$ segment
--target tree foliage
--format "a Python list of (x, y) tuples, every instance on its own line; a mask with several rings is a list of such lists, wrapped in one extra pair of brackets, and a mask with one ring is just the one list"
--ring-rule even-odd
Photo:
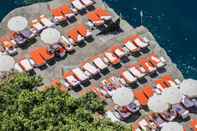
[(92, 94), (87, 94), (86, 96), (79, 98), (75, 98), (71, 96), (66, 93), (62, 93), (54, 88), (46, 92), (33, 91), (32, 89), (36, 86), (41, 85), (41, 78), (33, 76), (29, 76), (25, 74), (14, 74), (7, 79), (0, 83), (0, 131), (44, 131), (42, 130), (50, 131), (110, 131), (124, 131), (128, 129), (120, 124), (115, 124), (108, 120), (101, 118), (96, 117), (95, 112), (104, 113), (104, 104), (97, 99), (96, 95)]

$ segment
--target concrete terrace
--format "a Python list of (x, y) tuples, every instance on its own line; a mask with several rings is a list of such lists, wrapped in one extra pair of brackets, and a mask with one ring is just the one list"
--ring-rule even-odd
[[(146, 28), (142, 27), (135, 29), (131, 26), (125, 21), (121, 19), (121, 24), (122, 32), (117, 34), (97, 35), (100, 30), (93, 30), (93, 36), (94, 40), (90, 42), (87, 41), (80, 46), (76, 46), (76, 52), (73, 54), (68, 54), (65, 59), (57, 60), (53, 65), (49, 65), (43, 70), (39, 69), (35, 69), (36, 73), (44, 78), (44, 83), (49, 85), (52, 80), (62, 78), (62, 67), (66, 67), (68, 70), (78, 66), (82, 61), (88, 60), (92, 56), (99, 54), (106, 50), (108, 48), (115, 44), (120, 44), (123, 39), (132, 34), (139, 33), (147, 36), (151, 40), (150, 53), (154, 50), (156, 54), (160, 53), (166, 56), (169, 60), (169, 69), (166, 69), (171, 72), (170, 66), (174, 68), (175, 74), (179, 74), (177, 76), (182, 79), (182, 75), (171, 63), (170, 58), (168, 58), (164, 50), (161, 48), (152, 35)], [(49, 4), (44, 3), (36, 4), (29, 6), (16, 9), (8, 14), (3, 20), (0, 27), (6, 27), (0, 32), (8, 32), (7, 23), (10, 18), (14, 16), (20, 15), (26, 17), (30, 22), (34, 19), (39, 18), (39, 16), (43, 14), (49, 17), (52, 17), (49, 10), (49, 7), (53, 9), (60, 6), (64, 4), (69, 4), (64, 0), (58, 0), (47, 3)], [(22, 57), (29, 57), (29, 53), (33, 50), (38, 47), (45, 47), (49, 46), (41, 41), (39, 36), (37, 36), (36, 41), (24, 49), (17, 48), (18, 53), (15, 57), (16, 61)], [(59, 25), (56, 27), (61, 33), (61, 34), (66, 36), (68, 31), (77, 25), (83, 23), (87, 23), (87, 18), (85, 14), (77, 14), (76, 17), (76, 21), (70, 22), (66, 25)], [(95, 6), (96, 8), (99, 7), (107, 8), (113, 15), (115, 19), (119, 17), (113, 10), (106, 5), (105, 6), (101, 0), (97, 0)], [(137, 57), (131, 57), (131, 61), (135, 63), (139, 58), (144, 57), (149, 53)], [(112, 69), (109, 74), (111, 75), (116, 73), (117, 71)]]
[[(169, 74), (174, 78), (178, 78), (180, 80), (184, 79), (182, 74), (166, 53), (164, 49), (161, 47), (148, 29), (142, 26), (135, 28), (128, 24), (125, 20), (121, 20), (120, 26), (123, 32), (118, 33), (103, 35), (97, 35), (100, 30), (93, 30), (93, 41), (86, 41), (82, 45), (74, 47), (76, 51), (72, 54), (68, 54), (64, 59), (57, 60), (54, 64), (48, 66), (44, 69), (40, 69), (36, 68), (35, 70), (36, 74), (42, 76), (46, 85), (50, 84), (52, 80), (57, 79), (62, 79), (63, 75), (62, 68), (65, 67), (69, 70), (80, 65), (80, 63), (88, 60), (93, 56), (103, 53), (107, 49), (116, 44), (121, 44), (122, 40), (133, 34), (139, 34), (142, 36), (146, 36), (150, 41), (149, 52), (141, 52), (139, 56), (135, 56), (131, 55), (129, 57), (129, 61), (125, 63), (121, 61), (121, 67), (117, 68), (110, 66), (108, 74), (101, 74), (100, 78), (96, 80), (95, 79), (91, 79), (89, 84), (82, 86), (82, 90), (77, 92), (72, 90), (69, 91), (69, 93), (75, 96), (79, 96), (81, 93), (86, 92), (87, 89), (93, 85), (98, 86), (101, 81), (111, 76), (117, 76), (120, 69), (125, 67), (129, 64), (133, 64), (137, 63), (139, 59), (144, 58), (153, 52), (159, 56), (163, 56), (167, 61), (167, 65), (165, 66), (165, 70), (161, 71), (157, 71), (157, 74), (153, 76), (148, 75), (145, 77), (146, 81), (144, 82), (137, 81), (137, 85), (130, 87), (134, 89), (142, 87), (147, 84), (152, 86), (156, 86), (153, 81), (160, 78), (162, 76)], [(49, 8), (55, 8), (60, 6), (64, 4), (68, 4), (69, 2), (65, 0), (56, 0), (46, 3), (40, 3), (16, 9), (11, 12), (5, 17), (0, 25), (0, 36), (9, 32), (7, 28), (7, 23), (10, 18), (14, 16), (21, 15), (25, 17), (30, 21), (36, 18), (43, 14), (49, 17), (52, 17), (50, 13)], [(83, 23), (87, 23), (87, 19), (85, 14), (77, 14), (75, 22), (70, 22), (66, 25), (62, 26), (59, 25), (54, 28), (58, 29), (61, 33), (61, 34), (66, 36), (68, 31), (77, 25)], [(18, 53), (15, 57), (16, 61), (22, 57), (29, 57), (29, 52), (38, 47), (47, 47), (48, 45), (43, 43), (37, 35), (36, 41), (24, 49), (17, 48)], [(106, 5), (105, 6), (101, 0), (94, 0), (97, 2), (94, 7), (104, 7), (114, 15), (114, 20), (119, 17), (113, 10)], [(111, 99), (107, 100), (109, 107), (113, 105)], [(147, 111), (141, 110), (142, 117), (147, 114)], [(191, 115), (192, 118), (197, 116)]]

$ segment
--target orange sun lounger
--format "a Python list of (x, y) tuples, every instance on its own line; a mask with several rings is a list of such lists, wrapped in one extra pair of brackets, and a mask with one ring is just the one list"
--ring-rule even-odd
[(145, 86), (143, 89), (144, 94), (149, 98), (152, 96), (153, 96), (154, 92), (152, 87), (150, 86)]
[(164, 83), (165, 82), (161, 79), (157, 80), (155, 80), (156, 86), (158, 88), (162, 91), (163, 91), (167, 88), (169, 87)]
[(131, 53), (135, 53), (140, 51), (140, 48), (139, 48), (132, 42), (130, 38), (127, 38), (123, 40), (123, 44)]
[(68, 34), (69, 38), (70, 36), (71, 43), (74, 43), (72, 44), (76, 43), (81, 42), (79, 41), (83, 40), (83, 37), (79, 34), (77, 29), (72, 29)]
[(146, 97), (142, 90), (135, 90), (134, 93), (134, 95), (142, 106), (146, 106), (148, 102), (148, 98)]
[(48, 49), (43, 47), (44, 48), (38, 48), (37, 50), (40, 54), (42, 58), (43, 56), (43, 60), (44, 59), (47, 61), (52, 60), (55, 56), (55, 55), (49, 52)]
[(149, 57), (148, 60), (149, 58), (149, 60), (154, 66), (159, 68), (165, 66), (166, 63), (162, 62), (161, 58), (159, 58), (156, 54), (152, 53)]
[(52, 83), (52, 85), (56, 87), (62, 92), (66, 92), (68, 89), (69, 88), (65, 88), (65, 86), (58, 80), (53, 80)]
[(104, 56), (109, 60), (112, 65), (115, 65), (120, 64), (120, 59), (111, 52), (107, 51), (104, 53)]
[(192, 131), (197, 131), (197, 119), (192, 119), (190, 125), (191, 123), (190, 127), (194, 130)]
[(61, 8), (61, 12), (67, 17), (69, 18), (74, 16), (74, 14), (71, 9), (70, 9), (68, 5), (63, 5)]
[(62, 9), (60, 8), (54, 8), (56, 9), (52, 9), (51, 12), (52, 15), (58, 23), (59, 20), (60, 22), (64, 20), (66, 20), (66, 16), (65, 18), (62, 12)]
[(110, 49), (114, 54), (120, 58), (121, 58), (126, 55), (125, 51), (123, 49), (120, 45), (115, 45), (110, 48)]
[(161, 78), (168, 87), (170, 87), (174, 85), (176, 85), (176, 84), (173, 78), (171, 77), (173, 76), (167, 75), (166, 75)]
[(148, 60), (144, 59), (140, 59), (139, 62), (139, 64), (147, 71), (145, 72), (150, 72), (150, 73), (155, 71), (156, 69)]
[(108, 20), (112, 19), (112, 15), (106, 10), (101, 8), (97, 8), (95, 11), (95, 12), (101, 19)]
[(104, 24), (104, 21), (94, 12), (90, 12), (87, 14), (88, 20), (89, 20), (94, 24), (97, 26), (100, 26)]
[(54, 8), (56, 9), (52, 9), (51, 12), (54, 17), (63, 17), (63, 15), (61, 11), (63, 10), (60, 8)]
[(87, 37), (91, 36), (91, 32), (90, 31), (85, 25), (82, 24), (77, 27), (78, 33), (82, 35), (83, 37)]
[(30, 55), (32, 59), (35, 63), (37, 66), (41, 66), (47, 63), (46, 62), (41, 56), (40, 53), (36, 50), (34, 51), (32, 51)]

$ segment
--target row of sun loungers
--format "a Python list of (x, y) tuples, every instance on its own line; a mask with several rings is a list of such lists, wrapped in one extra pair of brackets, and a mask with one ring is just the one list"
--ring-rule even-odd
[(64, 5), (62, 6), (51, 10), (51, 12), (53, 17), (53, 21), (56, 23), (58, 23), (66, 20), (71, 18), (75, 16), (74, 12), (72, 11), (68, 5)]
[(37, 31), (35, 32), (40, 32), (44, 29), (48, 27), (52, 27), (55, 26), (55, 23), (53, 22), (48, 18), (44, 15), (41, 15), (39, 19), (36, 19), (32, 20), (32, 26), (34, 29), (33, 30)]
[(75, 11), (76, 9), (76, 11), (80, 11), (91, 6), (93, 6), (94, 3), (96, 3), (92, 0), (70, 0), (71, 4), (73, 8), (71, 8)]
[(95, 11), (91, 12), (90, 11), (87, 15), (87, 17), (90, 23), (91, 22), (94, 26), (98, 27), (96, 26), (100, 26), (104, 24), (106, 20), (107, 21), (112, 19), (112, 15), (107, 11), (106, 10), (101, 8), (97, 8)]
[(69, 5), (64, 5), (57, 8), (51, 9), (51, 13), (54, 19), (52, 20), (56, 23), (58, 23), (66, 20), (69, 19), (73, 18), (77, 12), (87, 8), (90, 6), (94, 6), (93, 5), (95, 2), (91, 0), (70, 0), (71, 4), (71, 7), (67, 6)]
[(68, 32), (68, 36), (70, 41), (73, 45), (75, 45), (80, 42), (84, 40), (85, 38), (89, 38), (92, 34), (91, 32), (85, 25), (81, 24), (82, 25), (79, 25)]
[(4, 39), (0, 40), (0, 42), (1, 54), (6, 54), (13, 55), (17, 54), (16, 46), (16, 42), (14, 40), (8, 39)]
[(134, 95), (139, 102), (142, 106), (147, 106), (148, 100), (152, 95), (153, 97), (154, 92), (153, 88), (150, 86), (145, 86), (145, 87), (141, 89), (137, 89), (134, 91)]
[(29, 72), (33, 70), (33, 64), (34, 62), (30, 59), (22, 58), (24, 59), (19, 60), (17, 64), (16, 62), (14, 69), (15, 67), (15, 71), (16, 70), (19, 72)]
[(139, 51), (141, 49), (147, 48), (149, 45), (148, 43), (151, 42), (145, 37), (141, 37), (138, 35), (133, 35), (129, 37), (123, 41), (124, 46), (129, 49), (130, 52), (135, 53)]
[(128, 119), (129, 117), (135, 113), (137, 113), (140, 109), (140, 105), (139, 107), (138, 102), (135, 101), (126, 106), (122, 107), (121, 107), (117, 105), (114, 106), (112, 110), (112, 114), (119, 120), (123, 120), (123, 121)]
[[(115, 46), (105, 51), (102, 55), (95, 57), (91, 58), (91, 62), (87, 62), (82, 64), (80, 68), (80, 71), (78, 67), (78, 72), (80, 72), (81, 75), (77, 74), (77, 73), (72, 71), (74, 76), (73, 78), (76, 77), (76, 79), (75, 81), (79, 81), (84, 82), (82, 81), (86, 80), (91, 77), (108, 68), (109, 64), (114, 65), (119, 64), (121, 60), (120, 60), (123, 55), (118, 55), (120, 56), (119, 58), (116, 54), (120, 53), (120, 52), (125, 55), (125, 53), (122, 49), (121, 46)], [(138, 77), (141, 77), (145, 75), (143, 72), (141, 72), (137, 66), (132, 65), (129, 69), (128, 71), (123, 71), (120, 73), (123, 78), (124, 79), (125, 79), (128, 84), (130, 84), (135, 81), (136, 81)], [(64, 75), (64, 77), (65, 79), (67, 75)], [(72, 73), (69, 73), (69, 77), (71, 74)], [(71, 84), (74, 85), (76, 86), (76, 84)], [(81, 72), (82, 70), (83, 72), (83, 73)], [(155, 57), (157, 58), (156, 55)], [(130, 74), (133, 73), (135, 74)], [(80, 82), (76, 82), (78, 83)], [(114, 52), (111, 52), (112, 51)], [(85, 75), (82, 75), (83, 74)]]
[(157, 89), (158, 89), (158, 92), (162, 92), (167, 88), (181, 84), (179, 83), (181, 82), (177, 79), (174, 80), (171, 76), (167, 75), (165, 76), (164, 76), (159, 79), (155, 81)]
[(19, 72), (29, 72), (33, 70), (35, 66), (36, 67), (40, 67), (44, 65), (48, 62), (49, 62), (55, 58), (55, 54), (51, 53), (48, 49), (49, 48), (41, 47), (36, 49), (35, 49), (31, 52), (30, 53), (30, 57), (28, 58), (24, 58), (18, 61), (15, 65), (15, 70), (17, 70)]
[[(123, 69), (119, 72), (122, 78), (124, 78), (124, 79), (128, 84), (132, 84), (133, 83), (138, 79), (139, 79), (143, 78), (146, 74), (154, 72), (158, 68), (165, 66), (166, 63), (162, 62), (159, 58), (159, 57), (154, 54), (152, 54), (146, 59), (140, 59), (138, 63), (134, 65), (130, 65), (129, 64), (128, 69)], [(162, 64), (162, 66), (158, 66), (157, 67), (158, 63)], [(151, 58), (155, 57), (154, 58), (154, 59)]]

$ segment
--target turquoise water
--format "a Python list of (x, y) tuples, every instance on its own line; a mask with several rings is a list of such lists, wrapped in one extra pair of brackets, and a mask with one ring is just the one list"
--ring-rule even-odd
[[(197, 1), (195, 0), (186, 1), (178, 0), (121, 0), (105, 0), (107, 4), (108, 4), (118, 13), (131, 24), (135, 26), (140, 25), (140, 18), (139, 13), (142, 9), (144, 13), (143, 24), (149, 28), (159, 42), (162, 47), (165, 48), (168, 54), (177, 65), (178, 67), (183, 73), (186, 78), (191, 77), (197, 79), (197, 30), (196, 26), (197, 22), (197, 7), (196, 9)], [(14, 2), (14, 0), (0, 0), (0, 20), (5, 15), (11, 10), (20, 5), (19, 1), (23, 0), (18, 0), (18, 2)]]

